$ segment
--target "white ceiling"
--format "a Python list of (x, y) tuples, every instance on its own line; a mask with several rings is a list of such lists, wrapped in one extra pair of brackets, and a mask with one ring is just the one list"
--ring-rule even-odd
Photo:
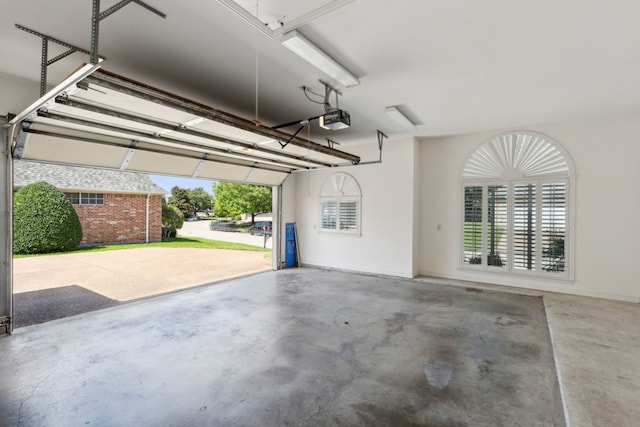
[[(326, 135), (343, 144), (376, 140), (376, 128), (392, 137), (402, 135), (431, 136), (510, 128), (591, 116), (639, 111), (640, 103), (640, 2), (633, 0), (602, 1), (588, 0), (444, 0), (353, 0), (323, 15), (313, 12), (331, 5), (332, 1), (257, 0), (258, 15), (263, 11), (267, 20), (280, 19), (289, 30), (292, 22), (304, 22), (296, 29), (335, 58), (360, 79), (360, 85), (342, 90), (340, 106), (351, 113), (352, 128), (323, 134), (314, 123), (310, 137), (320, 143)], [(133, 2), (101, 22), (99, 53), (107, 58), (103, 67), (108, 70), (206, 104), (270, 126), (315, 116), (323, 112), (322, 106), (307, 101), (300, 87), (306, 85), (321, 93), (323, 89), (318, 80), (328, 78), (281, 45), (279, 37), (269, 38), (215, 0), (144, 0), (167, 15), (164, 20)], [(0, 0), (0, 72), (39, 81), (41, 39), (15, 28), (16, 23), (86, 49), (90, 49), (91, 0)], [(49, 67), (49, 84), (57, 84), (89, 58), (77, 52)], [(382, 112), (389, 105), (399, 105), (420, 127), (407, 134)], [(51, 46), (49, 58), (66, 50)], [(102, 0), (101, 11), (118, 2)], [(249, 10), (255, 0), (239, 1)]]

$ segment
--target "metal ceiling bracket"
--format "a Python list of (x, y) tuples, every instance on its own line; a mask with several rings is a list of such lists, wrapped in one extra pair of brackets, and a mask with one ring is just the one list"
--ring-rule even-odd
[(301, 125), (295, 133), (288, 139), (286, 143), (283, 144), (282, 142), (278, 141), (278, 142), (283, 150), (298, 134), (304, 127), (308, 125), (309, 121), (304, 121), (299, 123), (301, 124)]
[(39, 110), (47, 107), (51, 103), (55, 103), (55, 98), (66, 92), (69, 88), (89, 75), (99, 68), (100, 68), (100, 64), (86, 64), (46, 94), (42, 96), (23, 111), (10, 120), (9, 125), (13, 125), (32, 116)]
[[(47, 77), (47, 67), (60, 60), (76, 52), (80, 52), (91, 56), (91, 52), (55, 38), (15, 23), (16, 28), (37, 36), (42, 39), (41, 63), (40, 84), (40, 96), (42, 96), (46, 93)], [(49, 41), (70, 49), (54, 58), (48, 59), (48, 51)], [(94, 63), (98, 63), (97, 59)]]
[(91, 44), (90, 61), (94, 64), (98, 63), (98, 58), (99, 24), (101, 20), (109, 16), (132, 2), (139, 5), (166, 20), (166, 15), (158, 10), (140, 0), (123, 0), (100, 13), (100, 0), (93, 0), (92, 18), (91, 25)]
[(243, 183), (247, 182), (247, 181), (251, 175), (254, 170), (255, 166), (255, 163), (253, 168), (249, 168), (246, 174), (245, 175), (244, 179), (242, 181)]
[(203, 159), (200, 160), (195, 168), (193, 174), (192, 172), (192, 177), (195, 178), (199, 176), (200, 171), (205, 163), (205, 160), (207, 160), (209, 156), (208, 157), (208, 153), (206, 153), (203, 155)]
[[(23, 132), (19, 132), (17, 139), (13, 148), (13, 152), (12, 154), (14, 158), (21, 159), (26, 149), (27, 143), (27, 135)], [(30, 122), (23, 122), (22, 125), (24, 129), (28, 129)]]
[(132, 140), (129, 146), (131, 147), (127, 150), (120, 167), (120, 170), (126, 170), (128, 165), (136, 150), (135, 149), (137, 142), (138, 141)]
[(384, 139), (382, 138), (387, 138), (388, 140), (388, 136), (381, 131), (379, 130), (377, 130), (377, 134), (379, 151), (379, 159), (380, 163), (382, 161), (382, 157), (383, 143)]
[(334, 148), (335, 145), (340, 145), (340, 143), (333, 140), (329, 138), (326, 138), (328, 147), (333, 148)]

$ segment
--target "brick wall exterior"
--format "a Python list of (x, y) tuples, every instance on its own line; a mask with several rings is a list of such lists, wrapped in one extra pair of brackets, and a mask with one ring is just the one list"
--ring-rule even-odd
[[(102, 243), (121, 243), (144, 242), (146, 238), (146, 215), (147, 195), (135, 194), (122, 194), (104, 193), (104, 205), (73, 205), (79, 217), (83, 231), (82, 245), (86, 245)], [(162, 195), (151, 195), (149, 202), (149, 241), (162, 241)]]

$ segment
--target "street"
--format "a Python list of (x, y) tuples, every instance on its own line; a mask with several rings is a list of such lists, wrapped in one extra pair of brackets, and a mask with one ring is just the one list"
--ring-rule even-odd
[[(264, 236), (253, 236), (248, 233), (242, 232), (213, 231), (209, 229), (210, 220), (200, 220), (196, 221), (185, 221), (181, 229), (178, 230), (178, 235), (185, 237), (200, 237), (215, 240), (247, 244), (262, 247), (264, 247)], [(272, 238), (268, 236), (266, 243), (266, 248), (272, 248)]]

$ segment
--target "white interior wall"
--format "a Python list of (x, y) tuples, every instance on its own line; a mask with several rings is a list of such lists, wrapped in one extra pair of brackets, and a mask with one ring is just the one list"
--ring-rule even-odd
[(39, 98), (39, 83), (0, 73), (0, 115), (7, 115), (8, 113), (17, 114), (21, 112)]
[[(635, 235), (634, 220), (640, 204), (636, 182), (640, 175), (636, 162), (640, 154), (640, 114), (534, 126), (526, 129), (546, 134), (560, 143), (570, 155), (576, 168), (574, 216), (574, 262), (575, 280), (571, 282), (472, 272), (458, 268), (459, 232), (459, 171), (469, 152), (500, 131), (449, 137), (425, 139), (416, 143), (412, 140), (385, 141), (382, 164), (366, 165), (293, 174), (283, 184), (283, 224), (296, 221), (302, 262), (306, 264), (407, 277), (418, 274), (636, 301), (640, 301), (640, 290), (634, 277)], [(362, 234), (358, 237), (318, 232), (319, 206), (318, 195), (326, 177), (337, 171), (349, 173), (360, 183), (362, 191)], [(20, 112), (38, 97), (39, 85), (35, 82), (8, 75), (0, 75), (0, 115)], [(364, 161), (378, 159), (376, 142), (364, 146), (350, 147), (348, 151), (361, 155)], [(284, 227), (280, 232), (284, 239)]]
[[(299, 248), (302, 264), (413, 278), (415, 272), (413, 234), (416, 206), (414, 198), (414, 163), (416, 142), (412, 139), (385, 141), (382, 163), (296, 173), (296, 187), (295, 194)], [(319, 194), (327, 178), (336, 172), (349, 173), (358, 183), (362, 193), (361, 218), (361, 232), (359, 236), (325, 232), (319, 231), (320, 207)], [(347, 151), (361, 156), (363, 162), (379, 159), (376, 143), (359, 146), (349, 146)]]
[(496, 132), (420, 140), (418, 147), (420, 170), (417, 186), (420, 194), (419, 207), (420, 226), (416, 231), (419, 235), (419, 251), (418, 273), (424, 275), (460, 279), (640, 302), (640, 290), (635, 269), (635, 257), (638, 253), (635, 222), (640, 206), (637, 181), (640, 177), (640, 170), (637, 164), (640, 157), (640, 115), (636, 114), (528, 127), (527, 130), (543, 133), (556, 141), (566, 149), (574, 164), (576, 170), (574, 209), (574, 281), (546, 280), (463, 270), (458, 268), (460, 229), (460, 201), (459, 172), (468, 155)]

